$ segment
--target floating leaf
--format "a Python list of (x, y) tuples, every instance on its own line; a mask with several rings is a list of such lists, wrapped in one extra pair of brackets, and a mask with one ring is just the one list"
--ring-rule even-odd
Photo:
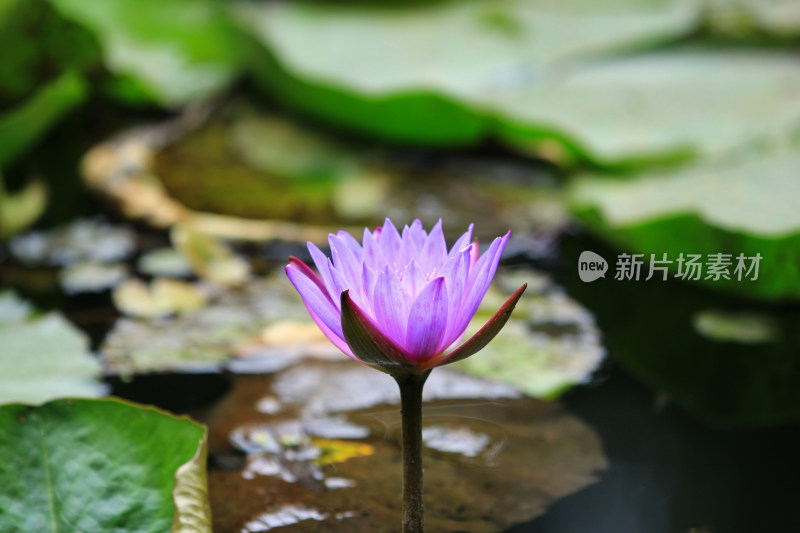
[(543, 137), (560, 141), (569, 149), (598, 163), (615, 165), (640, 161), (680, 159), (696, 155), (718, 155), (765, 139), (784, 138), (794, 130), (800, 111), (800, 63), (794, 54), (759, 51), (709, 51), (690, 49), (647, 54), (596, 62), (557, 73), (536, 83), (498, 90), (487, 101), (501, 122), (500, 135), (521, 144)]
[(464, 338), (469, 337), (480, 329), (511, 292), (499, 290), (499, 286), (513, 291), (529, 279), (535, 280), (517, 304), (514, 312), (499, 335), (476, 355), (455, 364), (454, 368), (476, 375), (510, 383), (531, 396), (549, 398), (557, 396), (575, 384), (586, 382), (604, 359), (605, 351), (592, 314), (535, 271), (521, 270), (508, 275), (500, 273), (481, 304), (477, 315), (468, 328)]
[(178, 280), (164, 279), (159, 278), (154, 280), (149, 286), (139, 280), (130, 279), (115, 289), (113, 295), (114, 304), (121, 311), (132, 316), (148, 318), (156, 318), (174, 314), (186, 314), (201, 308), (206, 304), (207, 298), (204, 292), (196, 285)]
[(172, 229), (171, 236), (172, 242), (200, 277), (211, 282), (226, 286), (236, 286), (244, 284), (250, 276), (250, 264), (243, 258), (235, 255), (233, 251), (222, 241), (212, 236), (181, 226), (176, 226)]
[(778, 341), (779, 336), (778, 325), (770, 317), (756, 313), (731, 313), (713, 309), (707, 309), (698, 312), (693, 316), (692, 323), (696, 332), (711, 340), (722, 342), (734, 342), (742, 344), (756, 344), (774, 342)]
[(131, 229), (121, 226), (113, 226), (98, 219), (85, 219), (75, 221), (65, 226), (45, 231), (34, 231), (14, 238), (10, 244), (11, 253), (20, 261), (27, 264), (66, 265), (78, 262), (93, 262), (108, 263), (125, 259), (135, 251), (135, 235)]
[[(211, 453), (228, 454), (232, 444), (247, 453), (245, 464), (238, 468), (212, 471), (208, 480), (216, 530), (258, 532), (282, 525), (286, 531), (395, 531), (398, 518), (401, 462), (399, 396), (395, 383), (385, 375), (350, 361), (336, 362), (305, 362), (270, 376), (238, 376), (231, 392), (215, 409), (209, 421)], [(432, 531), (496, 532), (541, 515), (552, 502), (593, 482), (606, 465), (599, 439), (590, 427), (555, 404), (522, 397), (513, 387), (443, 368), (434, 370), (426, 385), (423, 435), (427, 435), (424, 453), (426, 484), (426, 520)], [(321, 425), (333, 426), (339, 434), (334, 445), (315, 436)], [(267, 414), (260, 407), (264, 399), (279, 399), (286, 410)], [(327, 465), (335, 457), (347, 460)], [(265, 493), (272, 495), (267, 501), (259, 495)]]
[(137, 269), (144, 274), (160, 277), (174, 277), (178, 278), (191, 276), (193, 272), (192, 268), (182, 254), (173, 248), (159, 248), (144, 253), (140, 257), (137, 263)]
[(40, 316), (33, 316), (31, 307), (11, 292), (0, 293), (0, 369), (0, 404), (11, 402), (40, 403), (55, 398), (67, 396), (93, 397), (103, 395), (106, 388), (96, 380), (101, 375), (101, 366), (89, 351), (89, 338), (71, 325), (60, 313), (50, 313)]
[(66, 294), (73, 294), (95, 292), (102, 292), (116, 286), (128, 277), (129, 271), (127, 266), (122, 264), (78, 263), (63, 268), (59, 273), (59, 283)]
[(47, 191), (43, 183), (37, 180), (32, 181), (22, 190), (13, 194), (6, 192), (2, 174), (0, 174), (0, 242), (24, 230), (36, 221), (46, 208), (47, 198)]
[[(680, 254), (701, 254), (704, 263), (708, 254), (730, 254), (729, 279), (708, 279), (708, 272), (703, 271), (698, 281), (712, 288), (765, 299), (798, 298), (800, 294), (800, 214), (795, 201), (800, 195), (800, 182), (796, 179), (800, 169), (800, 147), (791, 145), (761, 149), (752, 149), (671, 170), (645, 174), (634, 180), (623, 181), (590, 177), (577, 180), (572, 184), (570, 198), (574, 212), (589, 229), (625, 250), (644, 254), (645, 261), (653, 254), (660, 260), (665, 252), (674, 273)], [(757, 279), (754, 273), (739, 276), (735, 271), (740, 253), (746, 258), (759, 256)], [(751, 260), (744, 264), (749, 269)]]
[(256, 279), (250, 281), (245, 289), (209, 288), (208, 303), (201, 308), (181, 314), (153, 320), (124, 318), (117, 321), (101, 347), (101, 352), (110, 372), (124, 374), (173, 371), (195, 372), (219, 370), (241, 347), (252, 344), (264, 327), (273, 322), (286, 319), (309, 320), (304, 305), (293, 293), (288, 280)]
[(302, 3), (243, 4), (238, 10), (240, 22), (264, 47), (252, 67), (270, 92), (306, 112), (354, 129), (400, 141), (427, 144), (469, 143), (493, 135), (513, 145), (558, 160), (587, 159), (599, 165), (626, 165), (650, 161), (668, 161), (730, 149), (751, 140), (784, 133), (800, 116), (800, 70), (794, 54), (759, 51), (670, 50), (622, 57), (607, 52), (642, 49), (641, 45), (688, 33), (701, 19), (703, 2), (614, 2), (601, 5), (582, 2), (534, 2), (521, 0), (489, 5), (481, 1), (449, 2), (398, 10), (388, 6), (336, 6)]
[(42, 86), (31, 96), (15, 107), (0, 114), (0, 169), (7, 168), (12, 161), (43, 136), (48, 129), (68, 112), (83, 102), (87, 94), (87, 86), (79, 75), (72, 73), (66, 73), (57, 79)]
[(179, 0), (109, 0), (101, 2), (85, 2), (81, 0), (49, 0), (64, 17), (82, 25), (94, 33), (100, 42), (108, 69), (118, 77), (109, 88), (118, 98), (133, 102), (154, 102), (169, 107), (177, 107), (198, 99), (205, 98), (226, 86), (237, 73), (239, 62), (235, 35), (228, 24), (220, 3), (213, 0), (187, 2)]
[(142, 407), (116, 400), (55, 400), (38, 407), (15, 404), (0, 406), (0, 454), (5, 458), (0, 467), (0, 531), (36, 531), (79, 530), (85, 533), (125, 532), (148, 533), (211, 533), (210, 514), (207, 497), (205, 465), (206, 445), (204, 427), (184, 417), (178, 418), (150, 407)]
[(641, 2), (619, 0), (601, 5), (580, 0), (565, 2), (513, 1), (489, 4), (479, 1), (439, 2), (398, 9), (394, 6), (360, 4), (345, 6), (305, 2), (283, 3), (240, 3), (236, 7), (237, 20), (264, 48), (254, 51), (252, 69), (269, 91), (296, 107), (339, 124), (395, 140), (429, 144), (466, 143), (475, 141), (491, 130), (492, 118), (485, 115), (480, 103), (502, 88), (535, 81), (546, 67), (559, 62), (642, 45), (689, 31), (697, 17), (694, 6), (669, 1)]

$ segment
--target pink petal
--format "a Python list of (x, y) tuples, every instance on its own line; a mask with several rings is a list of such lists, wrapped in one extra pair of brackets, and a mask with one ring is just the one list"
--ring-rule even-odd
[(504, 237), (495, 239), (488, 249), (471, 269), (465, 291), (465, 297), (458, 312), (458, 319), (453, 323), (450, 332), (454, 337), (461, 334), (466, 328), (469, 322), (475, 314), (493, 278), (504, 248), (510, 235), (510, 231)]
[(307, 308), (317, 323), (324, 325), (323, 332), (327, 330), (338, 336), (340, 340), (344, 339), (341, 327), (340, 313), (327, 293), (321, 280), (317, 274), (296, 258), (292, 257), (285, 270), (290, 280), (300, 295)]
[(416, 361), (420, 361), (436, 355), (438, 346), (447, 326), (448, 304), (444, 277), (437, 277), (423, 288), (411, 306), (404, 345), (410, 356)]
[(381, 270), (386, 264), (386, 260), (374, 235), (365, 228), (363, 239), (363, 251), (364, 263), (376, 272)]
[(470, 258), (470, 248), (465, 248), (459, 254), (455, 255), (444, 265), (440, 271), (440, 275), (445, 276), (448, 299), (448, 309), (451, 310), (450, 315), (451, 319), (448, 322), (448, 327), (442, 338), (442, 343), (439, 348), (444, 349), (454, 342), (457, 337), (463, 332), (461, 331), (455, 331), (454, 327), (458, 321), (456, 319), (466, 296), (467, 284), (469, 276)]
[(361, 269), (362, 261), (355, 254), (351, 247), (346, 240), (337, 235), (330, 235), (329, 240), (334, 266), (344, 277), (347, 283), (347, 288), (355, 288), (360, 286), (361, 278)]
[(375, 312), (374, 316), (376, 321), (387, 336), (400, 345), (405, 338), (409, 308), (409, 299), (403, 287), (394, 272), (387, 266), (379, 275), (374, 290), (372, 301), (372, 306)]
[(355, 356), (363, 362), (390, 373), (408, 372), (408, 367), (412, 362), (405, 350), (388, 337), (384, 333), (352, 300), (349, 296), (349, 292), (345, 291), (342, 295), (341, 301), (342, 315), (342, 327), (346, 341)]
[(381, 250), (386, 261), (395, 268), (404, 267), (406, 264), (400, 265), (398, 263), (402, 250), (402, 240), (393, 223), (387, 217), (382, 228), (379, 242)]
[(415, 256), (421, 253), (427, 239), (427, 235), (420, 220), (415, 218), (410, 227), (407, 227), (407, 232), (404, 228), (403, 237), (403, 241), (408, 240), (413, 244), (414, 256)]
[(420, 265), (426, 275), (429, 275), (445, 263), (447, 256), (447, 249), (445, 240), (442, 229), (442, 221), (440, 219), (429, 234), (422, 251)]
[(456, 242), (450, 250), (448, 256), (451, 258), (466, 248), (471, 245), (472, 234), (474, 228), (474, 224), (470, 224), (468, 229)]
[(316, 246), (313, 243), (309, 242), (307, 246), (309, 251), (323, 281), (328, 293), (335, 302), (339, 298), (340, 292), (337, 292), (337, 288), (333, 281), (331, 270), (332, 266), (328, 257)]
[(452, 352), (438, 359), (424, 364), (424, 368), (428, 368), (453, 363), (464, 359), (476, 353), (487, 345), (500, 331), (504, 326), (509, 318), (516, 304), (522, 295), (528, 285), (526, 283), (511, 296), (482, 328), (466, 342)]
[(401, 282), (409, 297), (410, 301), (414, 300), (427, 283), (427, 281), (422, 271), (415, 260), (411, 260), (403, 273)]

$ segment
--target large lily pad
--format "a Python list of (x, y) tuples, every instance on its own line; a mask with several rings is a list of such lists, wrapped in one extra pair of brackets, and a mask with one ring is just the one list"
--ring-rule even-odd
[(55, 398), (67, 396), (93, 397), (103, 395), (106, 389), (97, 379), (101, 373), (100, 363), (89, 353), (89, 339), (81, 332), (75, 328), (60, 314), (55, 312), (40, 316), (35, 316), (30, 306), (10, 292), (0, 293), (0, 395), (0, 404), (11, 402), (40, 403)]
[[(248, 453), (243, 466), (211, 471), (209, 481), (215, 531), (222, 533), (266, 531), (283, 525), (286, 531), (397, 531), (400, 518), (400, 494), (399, 395), (396, 384), (387, 376), (351, 361), (302, 363), (271, 376), (239, 376), (231, 393), (214, 409), (209, 421), (211, 455), (223, 465), (232, 448)], [(465, 375), (446, 368), (434, 370), (426, 386), (423, 428), (428, 527), (435, 531), (495, 532), (543, 513), (552, 502), (593, 482), (606, 465), (598, 437), (587, 425), (555, 404), (526, 398), (509, 385)]]
[(0, 454), (4, 458), (0, 466), (0, 531), (80, 531), (86, 533), (126, 532), (147, 533), (210, 533), (210, 515), (208, 506), (205, 470), (206, 444), (204, 427), (186, 418), (178, 418), (150, 407), (141, 407), (116, 400), (59, 400), (37, 407), (15, 404), (0, 406)]
[(700, 20), (701, 5), (688, 2), (615, 2), (598, 4), (520, 1), (503, 3), (453, 2), (401, 11), (383, 6), (334, 7), (304, 4), (248, 4), (241, 9), (241, 22), (264, 47), (255, 69), (268, 89), (288, 102), (315, 115), (372, 134), (415, 143), (464, 143), (492, 134), (526, 150), (550, 155), (556, 145), (559, 159), (582, 158), (604, 166), (676, 159), (727, 149), (765, 135), (779, 135), (800, 116), (800, 68), (794, 55), (762, 52), (678, 50), (621, 57), (603, 52), (635, 49), (644, 42), (681, 33)]
[(111, 86), (111, 91), (124, 100), (153, 102), (170, 107), (176, 107), (213, 94), (228, 84), (237, 73), (239, 62), (235, 41), (236, 37), (227, 23), (220, 3), (213, 0), (186, 2), (178, 0), (111, 0), (100, 2), (86, 2), (79, 0), (49, 0), (63, 16), (85, 26), (96, 35), (101, 44), (108, 69), (118, 77)]
[(618, 164), (643, 159), (675, 159), (697, 155), (719, 154), (764, 139), (785, 137), (794, 129), (800, 115), (800, 61), (792, 54), (744, 51), (714, 52), (691, 49), (675, 51), (667, 51), (600, 62), (559, 73), (543, 81), (496, 91), (487, 102), (500, 117), (502, 135), (525, 144), (525, 138), (542, 136), (560, 139), (569, 147), (598, 162)]
[[(795, 202), (800, 195), (797, 176), (800, 171), (800, 148), (795, 145), (750, 150), (698, 164), (641, 176), (637, 179), (622, 181), (589, 177), (577, 180), (572, 184), (570, 197), (575, 214), (593, 231), (623, 249), (661, 257), (665, 252), (674, 262), (669, 266), (675, 270), (679, 254), (731, 254), (730, 279), (708, 279), (705, 271), (699, 281), (711, 287), (760, 298), (773, 299), (800, 297), (800, 213)], [(761, 254), (757, 280), (751, 275), (741, 280), (733, 273), (739, 253), (749, 258)]]
[(324, 118), (367, 132), (398, 140), (435, 144), (472, 142), (488, 132), (491, 121), (479, 110), (464, 103), (483, 99), (506, 86), (529, 82), (539, 77), (543, 68), (558, 62), (641, 45), (686, 32), (695, 21), (695, 9), (684, 4), (665, 1), (643, 3), (620, 0), (599, 4), (582, 1), (560, 2), (517, 0), (489, 3), (479, 1), (449, 2), (402, 8), (361, 4), (348, 6), (305, 3), (242, 4), (235, 10), (241, 24), (265, 47), (254, 59), (253, 69), (270, 90), (291, 104)]

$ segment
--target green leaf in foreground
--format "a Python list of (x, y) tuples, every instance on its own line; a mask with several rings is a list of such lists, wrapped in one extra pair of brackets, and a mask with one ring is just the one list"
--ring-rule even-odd
[(206, 452), (205, 428), (185, 417), (178, 418), (153, 408), (138, 406), (114, 399), (102, 400), (57, 400), (38, 407), (15, 404), (0, 407), (0, 522), (0, 532), (79, 531), (83, 533), (166, 533), (210, 533), (210, 513), (207, 500), (205, 464)]
[(4, 168), (32, 144), (36, 142), (47, 130), (65, 114), (84, 101), (87, 94), (87, 86), (80, 76), (73, 73), (66, 73), (54, 81), (44, 85), (34, 94), (16, 107), (0, 115), (0, 168)]
[(61, 314), (53, 312), (40, 316), (32, 316), (30, 306), (10, 292), (0, 293), (0, 404), (10, 402), (40, 403), (57, 397), (72, 396), (90, 397), (104, 395), (105, 387), (97, 381), (101, 371), (101, 365), (89, 352), (89, 339), (68, 322)]
[(732, 274), (729, 280), (700, 280), (709, 287), (765, 299), (800, 298), (800, 210), (796, 207), (800, 194), (800, 146), (789, 146), (759, 150), (753, 149), (698, 164), (641, 176), (635, 180), (618, 180), (589, 177), (578, 179), (571, 185), (569, 194), (573, 211), (590, 230), (625, 250), (645, 254), (666, 254), (675, 261), (680, 254), (732, 254), (734, 267), (738, 253), (750, 257), (761, 254), (758, 279), (738, 281)]
[(120, 98), (137, 102), (154, 102), (170, 107), (176, 107), (212, 94), (227, 85), (237, 73), (239, 60), (234, 42), (235, 36), (228, 24), (219, 2), (212, 0), (187, 1), (177, 0), (105, 0), (101, 2), (86, 2), (82, 0), (50, 0), (61, 14), (94, 32), (101, 44), (108, 69), (118, 77), (110, 89)]

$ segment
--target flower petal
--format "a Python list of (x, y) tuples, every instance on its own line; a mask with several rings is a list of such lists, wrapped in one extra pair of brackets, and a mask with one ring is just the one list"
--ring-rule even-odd
[(466, 296), (467, 283), (469, 278), (470, 258), (470, 248), (463, 248), (460, 254), (455, 255), (444, 265), (440, 271), (440, 275), (445, 276), (448, 301), (448, 308), (451, 314), (451, 318), (448, 322), (448, 327), (441, 340), (441, 344), (438, 350), (443, 350), (453, 343), (462, 332), (454, 329), (459, 321), (457, 320), (459, 311)]
[(503, 237), (495, 239), (487, 250), (470, 269), (469, 278), (464, 292), (465, 296), (458, 311), (458, 317), (451, 325), (452, 329), (450, 331), (453, 339), (463, 332), (476, 312), (493, 278), (504, 248), (510, 235), (510, 231)]
[(401, 280), (402, 284), (405, 289), (410, 301), (414, 300), (427, 283), (426, 279), (416, 260), (412, 259), (406, 267)]
[(364, 264), (376, 272), (379, 272), (386, 264), (386, 260), (376, 239), (374, 234), (365, 229), (363, 239), (363, 252)]
[(338, 235), (329, 235), (329, 240), (334, 266), (343, 276), (347, 283), (347, 288), (356, 288), (360, 287), (361, 279), (361, 269), (362, 261), (355, 253), (350, 242), (345, 238)]
[(320, 277), (299, 259), (292, 257), (285, 270), (290, 280), (300, 295), (307, 308), (318, 324), (322, 324), (342, 341), (344, 338), (341, 326), (340, 313), (329, 296)]
[(406, 264), (398, 264), (402, 250), (402, 240), (396, 228), (390, 220), (386, 218), (381, 231), (379, 242), (382, 253), (387, 263), (396, 269), (404, 267)]
[(472, 234), (474, 228), (474, 224), (470, 224), (468, 229), (456, 242), (450, 250), (448, 256), (451, 258), (466, 248), (471, 245)]
[(344, 337), (353, 353), (361, 361), (391, 374), (407, 373), (411, 361), (406, 351), (385, 335), (381, 330), (352, 300), (349, 295), (349, 291), (345, 291), (341, 296), (342, 319), (342, 329), (344, 333)]
[(334, 283), (331, 271), (332, 266), (330, 260), (317, 246), (310, 242), (309, 241), (307, 247), (311, 255), (328, 293), (335, 302), (339, 297), (340, 292), (337, 292), (337, 288)]
[(372, 307), (375, 311), (374, 316), (377, 323), (381, 325), (382, 330), (395, 342), (402, 346), (405, 339), (409, 308), (409, 298), (393, 270), (387, 267), (379, 274), (372, 297)]
[(435, 272), (444, 264), (447, 259), (447, 247), (442, 228), (442, 221), (440, 219), (429, 234), (422, 251), (420, 265), (427, 277)]
[(515, 292), (500, 308), (486, 324), (474, 335), (467, 341), (451, 353), (444, 356), (436, 360), (423, 365), (424, 369), (453, 363), (464, 359), (476, 353), (487, 345), (500, 331), (504, 326), (509, 318), (515, 306), (527, 287), (527, 282)]
[(448, 305), (445, 279), (440, 275), (425, 286), (411, 305), (404, 346), (411, 357), (416, 361), (421, 361), (439, 354), (436, 350), (447, 327)]
[(420, 220), (416, 218), (409, 227), (404, 228), (402, 239), (410, 242), (414, 251), (413, 256), (417, 256), (421, 253), (427, 239), (427, 234), (424, 229)]

